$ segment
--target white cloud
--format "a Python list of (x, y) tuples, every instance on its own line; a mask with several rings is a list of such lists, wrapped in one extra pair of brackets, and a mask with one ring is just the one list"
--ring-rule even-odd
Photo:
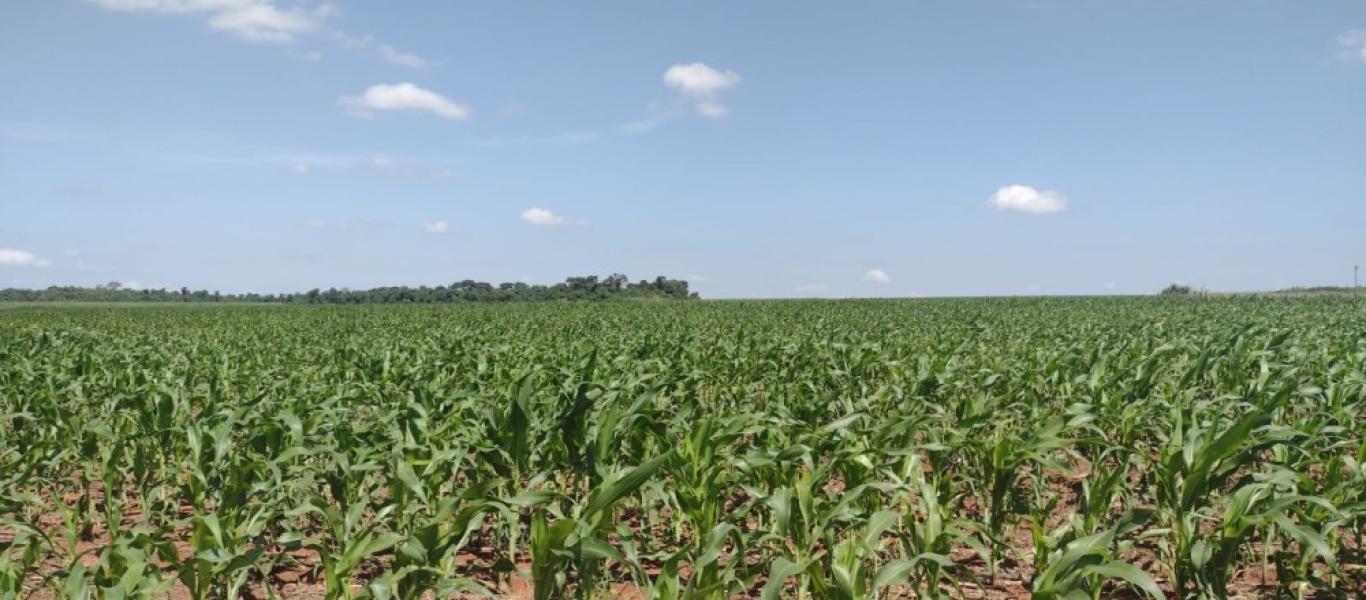
[(443, 220), (435, 220), (422, 223), (421, 228), (427, 233), (437, 235), (443, 235), (449, 232), (449, 224)]
[(738, 85), (741, 81), (741, 76), (732, 70), (720, 71), (701, 62), (695, 62), (686, 64), (675, 64), (668, 68), (663, 75), (663, 80), (666, 85), (677, 90), (695, 105), (696, 110), (702, 115), (715, 118), (723, 116), (728, 113), (728, 108), (717, 99), (718, 92)]
[(312, 29), (317, 25), (311, 18), (299, 11), (282, 11), (267, 3), (249, 3), (242, 7), (218, 12), (209, 19), (210, 28), (229, 33), (247, 41), (258, 42), (290, 42), (295, 40), (296, 35)]
[[(151, 12), (165, 14), (203, 15), (211, 28), (251, 42), (294, 42), (298, 35), (311, 31), (318, 27), (317, 19), (297, 7), (284, 9), (277, 6), (274, 0), (91, 0), (97, 5), (105, 9), (124, 12)], [(315, 16), (322, 17), (327, 14), (315, 12)]]
[(339, 102), (351, 115), (366, 118), (373, 116), (373, 111), (420, 110), (428, 111), (448, 119), (466, 119), (470, 114), (470, 107), (459, 104), (438, 93), (405, 82), (397, 84), (381, 84), (372, 86), (359, 96), (341, 98)]
[(704, 276), (696, 274), (692, 274), (687, 277), (688, 281), (695, 283), (700, 283), (706, 280)]
[(827, 284), (819, 283), (812, 283), (810, 284), (804, 284), (796, 286), (794, 289), (799, 292), (825, 292), (830, 289)]
[(50, 265), (50, 261), (36, 256), (30, 252), (18, 249), (10, 249), (0, 248), (0, 266), (35, 267), (44, 267)]
[(667, 69), (663, 77), (666, 84), (687, 93), (702, 95), (710, 95), (722, 89), (737, 85), (741, 80), (740, 74), (730, 71), (719, 71), (701, 62), (695, 62), (687, 64), (676, 64)]
[(1015, 210), (1036, 213), (1050, 213), (1064, 211), (1068, 205), (1068, 200), (1058, 192), (1049, 190), (1039, 190), (1029, 186), (1021, 185), (1010, 185), (998, 189), (990, 199), (990, 203), (997, 208), (1003, 210)]
[(290, 174), (301, 176), (306, 176), (312, 173), (312, 166), (308, 163), (297, 163), (290, 167)]
[(1339, 46), (1344, 56), (1366, 63), (1366, 29), (1355, 29), (1343, 33), (1338, 36), (1338, 40)]
[(387, 44), (383, 44), (378, 47), (378, 51), (381, 57), (394, 64), (411, 68), (425, 68), (431, 64), (428, 60), (414, 54), (400, 51)]
[(873, 268), (866, 271), (863, 280), (876, 283), (889, 283), (891, 279), (887, 272), (881, 268)]
[(556, 214), (549, 210), (542, 208), (535, 207), (524, 210), (519, 216), (522, 220), (535, 225), (542, 226), (560, 226), (582, 224), (584, 222), (577, 220), (568, 218), (564, 216)]

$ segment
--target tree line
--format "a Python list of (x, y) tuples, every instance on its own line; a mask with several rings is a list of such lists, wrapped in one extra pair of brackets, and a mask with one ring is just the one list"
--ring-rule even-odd
[(131, 289), (116, 281), (92, 287), (54, 286), (43, 289), (0, 289), (0, 301), (139, 302), (245, 302), (311, 304), (453, 303), (464, 302), (559, 301), (601, 301), (623, 299), (666, 299), (681, 300), (698, 298), (698, 293), (690, 291), (688, 281), (657, 276), (653, 281), (642, 280), (633, 283), (623, 274), (613, 274), (605, 277), (593, 276), (568, 277), (564, 282), (546, 285), (511, 282), (494, 284), (466, 279), (447, 286), (394, 286), (360, 290), (341, 288), (313, 289), (306, 292), (273, 294), (242, 293), (236, 294), (205, 290)]

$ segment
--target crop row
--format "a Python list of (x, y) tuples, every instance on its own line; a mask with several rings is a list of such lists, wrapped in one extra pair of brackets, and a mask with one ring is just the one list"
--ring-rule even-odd
[(1128, 298), (343, 307), (23, 307), (0, 309), (0, 598), (253, 597), (315, 593), (328, 598), (400, 598), (476, 596), (702, 598), (1034, 597), (1048, 598), (1293, 596), (1347, 597), (1365, 591), (1366, 473), (1366, 307), (1347, 298), (1206, 299)]

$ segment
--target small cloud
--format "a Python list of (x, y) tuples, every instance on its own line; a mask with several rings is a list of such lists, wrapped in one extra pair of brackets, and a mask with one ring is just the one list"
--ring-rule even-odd
[(381, 84), (372, 86), (359, 96), (341, 97), (338, 102), (353, 116), (370, 119), (376, 111), (425, 110), (447, 119), (467, 119), (471, 112), (468, 106), (457, 103), (438, 93), (405, 82), (397, 84)]
[(728, 114), (728, 108), (717, 99), (717, 95), (723, 90), (736, 86), (741, 82), (741, 77), (738, 73), (728, 70), (722, 71), (700, 62), (676, 64), (668, 68), (662, 77), (666, 85), (679, 91), (688, 101), (693, 102), (698, 113), (708, 117), (718, 118)]
[(583, 224), (583, 222), (575, 219), (572, 219), (556, 214), (549, 210), (542, 208), (534, 207), (525, 210), (519, 215), (522, 220), (534, 225), (543, 226), (561, 226)]
[(18, 249), (10, 249), (0, 248), (0, 266), (29, 267), (45, 267), (51, 265), (50, 261), (36, 256), (30, 252)]
[(1104, 289), (1109, 290), (1114, 290), (1117, 288), (1117, 284), (1114, 282), (1107, 282), (1103, 284)]
[(312, 16), (299, 8), (281, 9), (274, 5), (271, 0), (243, 0), (225, 1), (203, 0), (92, 0), (94, 4), (108, 10), (123, 12), (147, 12), (163, 14), (193, 15), (205, 19), (211, 29), (229, 34), (246, 41), (276, 43), (296, 41), (298, 35), (314, 30), (319, 26), (317, 19), (327, 15), (315, 12)]
[(1338, 42), (1340, 50), (1343, 56), (1366, 64), (1366, 29), (1355, 29), (1343, 33), (1338, 36)]
[(297, 176), (306, 176), (312, 174), (312, 166), (308, 163), (297, 163), (289, 168), (290, 173)]
[(722, 89), (728, 88), (738, 84), (741, 80), (740, 74), (730, 71), (719, 71), (699, 61), (687, 64), (676, 64), (667, 69), (663, 77), (666, 84), (689, 94), (706, 95), (713, 94)]
[(887, 272), (881, 268), (873, 268), (866, 271), (864, 275), (864, 280), (869, 282), (880, 283), (889, 283), (891, 279)]
[(1021, 185), (1010, 185), (998, 189), (992, 196), (989, 201), (995, 207), (1002, 210), (1013, 210), (1036, 213), (1050, 213), (1064, 211), (1068, 205), (1068, 200), (1058, 192), (1049, 190), (1039, 190), (1029, 186)]
[(706, 280), (704, 276), (696, 274), (692, 274), (687, 277), (688, 281), (695, 283), (700, 283)]
[(212, 29), (228, 33), (246, 41), (279, 43), (295, 41), (296, 35), (314, 29), (317, 23), (306, 14), (297, 9), (282, 11), (267, 2), (234, 2), (235, 6), (222, 8), (209, 19), (209, 24)]
[(430, 61), (414, 54), (400, 51), (387, 44), (383, 44), (378, 47), (379, 55), (389, 62), (397, 65), (412, 68), (424, 68), (430, 66)]
[(449, 224), (443, 220), (424, 221), (421, 226), (424, 232), (435, 235), (443, 235), (449, 232)]
[(795, 291), (811, 293), (817, 293), (829, 291), (829, 285), (822, 283), (810, 283), (808, 284), (802, 284), (795, 287)]

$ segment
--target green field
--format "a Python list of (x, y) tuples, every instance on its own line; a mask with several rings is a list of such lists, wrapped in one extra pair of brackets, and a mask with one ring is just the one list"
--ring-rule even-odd
[(856, 598), (1356, 597), (1366, 591), (1362, 540), (1366, 522), (1366, 303), (1346, 297), (1124, 298), (490, 304), (427, 306), (6, 306), (0, 313), (0, 597), (459, 597)]

